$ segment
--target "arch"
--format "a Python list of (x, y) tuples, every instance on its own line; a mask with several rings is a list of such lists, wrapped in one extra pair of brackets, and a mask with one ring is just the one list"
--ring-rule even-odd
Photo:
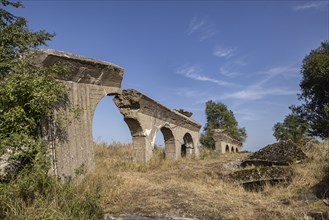
[(113, 95), (109, 94), (102, 97), (95, 107), (94, 111), (92, 113), (92, 133), (94, 142), (105, 142), (109, 144), (116, 143), (123, 143), (125, 144), (132, 143), (132, 138), (130, 130), (128, 124), (124, 120), (124, 116), (120, 112), (119, 108), (115, 104), (113, 101)]
[(175, 157), (175, 151), (176, 153), (175, 146), (175, 139), (173, 133), (170, 128), (166, 127), (161, 127), (160, 130), (162, 134), (164, 139), (165, 149), (165, 158), (172, 159), (176, 158)]
[(145, 161), (147, 160), (146, 143), (146, 138), (141, 125), (139, 121), (137, 119), (133, 118), (125, 117), (124, 120), (128, 126), (131, 133), (133, 145), (134, 153), (134, 160), (137, 161)]
[(225, 152), (228, 153), (230, 152), (230, 149), (228, 145), (226, 145)]
[(233, 145), (231, 148), (231, 152), (234, 153), (235, 152), (234, 147)]
[(239, 152), (239, 150), (237, 146), (236, 148), (236, 152)]
[(139, 121), (137, 119), (131, 118), (124, 118), (124, 120), (128, 126), (131, 133), (131, 135), (132, 137), (143, 136), (145, 137), (144, 133)]
[(181, 156), (184, 157), (187, 155), (193, 154), (194, 150), (194, 146), (193, 139), (190, 133), (186, 133), (183, 137), (183, 144), (181, 146)]

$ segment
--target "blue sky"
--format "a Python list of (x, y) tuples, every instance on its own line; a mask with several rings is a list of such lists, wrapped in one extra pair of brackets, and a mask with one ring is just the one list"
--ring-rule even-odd
[[(299, 93), (300, 71), (302, 60), (311, 50), (320, 46), (320, 42), (328, 39), (328, 6), (328, 1), (173, 1), (23, 1), (25, 8), (14, 12), (28, 19), (31, 30), (43, 29), (56, 33), (56, 37), (48, 44), (49, 48), (65, 51), (111, 62), (123, 67), (125, 71), (122, 88), (134, 88), (165, 105), (171, 108), (183, 108), (194, 113), (192, 117), (202, 125), (206, 122), (204, 111), (206, 101), (210, 99), (225, 103), (234, 113), (241, 127), (246, 127), (248, 138), (244, 145), (246, 150), (254, 151), (275, 141), (272, 130), (274, 123), (282, 121), (289, 112), (288, 106), (298, 104), (297, 93)], [(96, 140), (108, 141), (131, 142), (130, 134), (111, 98), (105, 96), (97, 106), (93, 122), (93, 135)], [(160, 133), (156, 138), (160, 143), (162, 138)]]

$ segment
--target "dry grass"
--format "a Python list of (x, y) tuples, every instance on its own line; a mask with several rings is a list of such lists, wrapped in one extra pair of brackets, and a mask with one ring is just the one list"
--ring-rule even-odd
[(324, 211), (329, 209), (319, 200), (306, 200), (300, 199), (306, 194), (315, 190), (318, 183), (326, 178), (325, 170), (329, 168), (329, 142), (317, 145), (306, 152), (310, 159), (307, 163), (293, 165), (294, 173), (293, 182), (287, 187), (266, 187), (264, 191), (260, 193), (245, 191), (242, 187), (231, 182), (226, 178), (227, 174), (233, 171), (234, 167), (226, 165), (231, 161), (248, 155), (244, 153), (223, 155), (209, 152), (202, 152), (202, 159), (183, 159), (176, 161), (167, 161), (162, 159), (161, 152), (157, 151), (156, 156), (146, 165), (137, 164), (132, 161), (132, 146), (119, 144), (108, 146), (104, 144), (95, 145), (96, 159), (96, 171), (86, 179), (83, 186), (87, 189), (101, 184), (102, 189), (102, 205), (106, 212), (114, 214), (128, 214), (169, 217), (192, 217), (200, 219), (297, 219), (310, 219), (306, 214), (313, 210)]

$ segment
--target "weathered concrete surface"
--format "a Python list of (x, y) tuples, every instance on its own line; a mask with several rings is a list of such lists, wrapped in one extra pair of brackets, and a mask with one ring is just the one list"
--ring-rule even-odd
[[(200, 125), (191, 118), (192, 113), (180, 109), (176, 110), (172, 110), (133, 89), (121, 91), (121, 83), (123, 76), (123, 68), (113, 64), (64, 52), (52, 50), (40, 50), (35, 52), (33, 61), (36, 66), (50, 66), (60, 62), (68, 62), (72, 68), (68, 77), (59, 79), (67, 86), (69, 92), (68, 97), (71, 106), (79, 109), (80, 113), (78, 118), (74, 119), (67, 129), (66, 138), (60, 141), (52, 141), (50, 151), (52, 158), (52, 170), (53, 174), (61, 178), (71, 178), (75, 176), (77, 172), (87, 172), (94, 169), (94, 159), (92, 129), (92, 122), (94, 111), (98, 103), (104, 96), (111, 95), (115, 96), (114, 100), (120, 111), (124, 115), (124, 119), (128, 126), (131, 132), (135, 153), (134, 157), (136, 161), (146, 162), (151, 158), (157, 130), (160, 130), (164, 137), (166, 158), (172, 159), (176, 159), (186, 155), (199, 155), (198, 145)], [(65, 113), (69, 115), (70, 110)]]
[(282, 141), (272, 144), (266, 146), (258, 151), (254, 153), (244, 160), (240, 165), (244, 167), (249, 165), (253, 165), (257, 166), (258, 165), (264, 166), (281, 165), (288, 165), (292, 163), (299, 162), (303, 160), (307, 159), (307, 157), (300, 147), (294, 143), (290, 140), (286, 140), (288, 141)]
[(257, 168), (248, 169), (244, 169), (233, 173), (229, 176), (232, 178), (238, 183), (242, 185), (245, 189), (250, 190), (261, 191), (266, 185), (267, 184), (275, 185), (280, 183), (283, 184), (288, 184), (290, 183), (292, 179), (293, 173), (292, 169), (289, 167), (255, 167)]
[(151, 158), (157, 131), (160, 130), (163, 135), (165, 143), (165, 151), (167, 159), (176, 159), (186, 155), (199, 155), (199, 150), (197, 144), (199, 140), (199, 131), (201, 127), (197, 122), (183, 114), (175, 110), (170, 109), (164, 106), (143, 94), (133, 89), (122, 90), (122, 94), (115, 96), (114, 101), (122, 114), (131, 132), (133, 138), (134, 152), (136, 161), (147, 162)]
[(242, 145), (243, 144), (239, 141), (233, 138), (222, 129), (215, 129), (214, 131), (213, 138), (215, 141), (215, 150), (220, 152), (223, 153), (228, 153), (232, 152), (232, 153), (236, 152), (240, 152), (240, 148)]
[(67, 130), (67, 138), (60, 143), (52, 143), (51, 154), (53, 160), (52, 169), (53, 174), (61, 178), (69, 178), (74, 177), (77, 170), (83, 170), (87, 172), (93, 169), (95, 165), (94, 160), (92, 129), (92, 120), (96, 106), (101, 99), (107, 95), (115, 95), (121, 93), (121, 83), (123, 75), (123, 69), (116, 65), (110, 63), (63, 52), (52, 50), (40, 50), (35, 53), (34, 58), (35, 65), (49, 66), (59, 62), (68, 62), (73, 68), (68, 78), (63, 82), (67, 86), (69, 92), (68, 96), (70, 103), (73, 107), (77, 107), (81, 111), (78, 118), (72, 121)]

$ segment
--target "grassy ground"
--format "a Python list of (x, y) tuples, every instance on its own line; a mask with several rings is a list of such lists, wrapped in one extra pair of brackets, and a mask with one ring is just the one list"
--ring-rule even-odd
[(237, 169), (232, 161), (246, 157), (247, 153), (221, 155), (207, 151), (202, 151), (200, 159), (183, 159), (175, 161), (169, 161), (163, 160), (161, 151), (157, 150), (153, 159), (146, 165), (142, 165), (132, 162), (132, 145), (115, 144), (110, 146), (103, 144), (95, 144), (96, 160), (96, 169), (94, 173), (87, 177), (83, 183), (83, 187), (87, 190), (99, 185), (102, 189), (101, 196), (102, 206), (106, 212), (114, 215), (125, 214), (130, 214), (148, 216), (177, 217), (189, 217), (201, 219), (310, 219), (307, 214), (312, 211), (320, 211), (325, 212), (329, 210), (322, 200), (309, 198), (310, 192), (324, 193), (329, 184), (326, 180), (329, 175), (329, 142), (316, 145), (305, 152), (311, 159), (305, 163), (293, 165), (294, 175), (292, 183), (288, 186), (267, 186), (263, 192), (247, 192), (240, 186), (230, 181), (226, 176)]

